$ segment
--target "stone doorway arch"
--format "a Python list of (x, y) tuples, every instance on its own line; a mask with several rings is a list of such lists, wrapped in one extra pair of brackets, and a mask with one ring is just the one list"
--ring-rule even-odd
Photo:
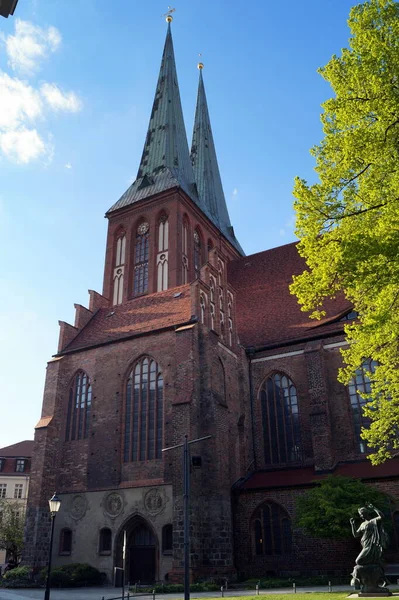
[(158, 537), (151, 524), (144, 518), (138, 515), (134, 515), (124, 522), (118, 533), (116, 547), (115, 566), (122, 567), (123, 563), (122, 554), (124, 530), (126, 530), (126, 536), (127, 540), (126, 549), (126, 563), (125, 582), (132, 584), (136, 583), (147, 584), (151, 584), (158, 580), (159, 560), (159, 548)]

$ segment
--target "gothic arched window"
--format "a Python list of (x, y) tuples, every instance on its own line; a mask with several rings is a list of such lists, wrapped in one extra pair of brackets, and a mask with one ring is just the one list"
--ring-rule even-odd
[(370, 379), (367, 373), (373, 374), (377, 365), (375, 361), (369, 359), (356, 371), (355, 376), (350, 381), (348, 385), (349, 394), (352, 412), (352, 417), (357, 449), (361, 453), (365, 453), (367, 449), (367, 446), (365, 441), (361, 439), (361, 432), (362, 428), (368, 428), (371, 420), (363, 415), (363, 408), (367, 403), (369, 401), (361, 396), (371, 393), (371, 384)]
[(292, 551), (292, 534), (291, 521), (286, 511), (279, 505), (273, 502), (265, 502), (256, 510), (253, 516), (251, 529), (254, 541), (254, 549), (256, 555), (275, 555), (290, 554)]
[(68, 410), (67, 414), (66, 435), (65, 437), (66, 441), (87, 438), (90, 424), (91, 401), (92, 395), (92, 390), (89, 378), (84, 371), (78, 371), (74, 377), (69, 392)]
[(206, 300), (205, 295), (201, 293), (200, 296), (200, 322), (203, 324), (205, 324), (206, 316)]
[(294, 384), (285, 374), (275, 373), (263, 382), (260, 392), (264, 448), (264, 459), (266, 465), (272, 465), (294, 463), (301, 460), (301, 441), (297, 394)]
[(195, 276), (198, 277), (200, 273), (200, 269), (202, 265), (202, 241), (200, 232), (197, 227), (194, 232), (194, 264)]
[(145, 356), (136, 363), (129, 375), (126, 388), (124, 443), (124, 462), (149, 460), (161, 458), (161, 453), (163, 437), (163, 377), (158, 365), (154, 360)]
[(158, 233), (158, 242), (157, 265), (157, 291), (167, 290), (168, 286), (168, 249), (169, 227), (168, 219), (166, 215), (162, 215), (159, 220)]
[(115, 260), (113, 282), (114, 287), (113, 290), (113, 305), (121, 304), (123, 299), (124, 272), (125, 266), (125, 259), (126, 237), (123, 231), (117, 238), (115, 254)]
[(188, 220), (184, 216), (182, 226), (182, 284), (188, 283), (188, 273), (189, 269), (188, 252)]
[(136, 233), (134, 264), (134, 277), (133, 292), (135, 296), (143, 294), (148, 292), (148, 267), (149, 245), (149, 223), (143, 222), (138, 227)]

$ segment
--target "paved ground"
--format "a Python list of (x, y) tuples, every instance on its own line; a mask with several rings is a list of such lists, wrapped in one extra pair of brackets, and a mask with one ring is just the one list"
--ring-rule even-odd
[[(57, 590), (51, 590), (51, 600), (103, 600), (111, 600), (112, 598), (121, 597), (121, 588), (97, 587), (99, 588), (84, 588)], [(0, 600), (24, 600), (28, 599), (43, 600), (44, 596), (44, 589), (34, 589), (8, 590), (0, 588)], [(224, 597), (243, 596), (248, 596), (255, 595), (255, 590), (233, 590), (224, 592)], [(260, 591), (260, 595), (279, 594), (283, 593), (292, 594), (293, 588), (281, 588), (283, 589), (263, 590)], [(191, 598), (205, 598), (222, 596), (217, 592), (191, 592)], [(167, 600), (182, 599), (184, 594), (156, 594), (156, 600)], [(322, 587), (298, 587), (296, 592), (325, 592), (329, 590), (324, 586)], [(353, 589), (349, 586), (334, 586), (332, 591), (338, 591), (349, 592)], [(140, 596), (138, 600), (152, 600), (152, 595), (147, 596)]]

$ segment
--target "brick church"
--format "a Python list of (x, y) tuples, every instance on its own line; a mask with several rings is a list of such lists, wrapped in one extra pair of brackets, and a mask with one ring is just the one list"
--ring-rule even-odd
[[(190, 439), (213, 436), (191, 447), (191, 579), (293, 573), (350, 572), (358, 547), (356, 543), (312, 540), (295, 527), (295, 500), (328, 473), (357, 476), (398, 497), (398, 460), (372, 468), (359, 432), (364, 423), (361, 394), (370, 384), (361, 369), (349, 387), (337, 382), (341, 346), (345, 346), (343, 324), (356, 316), (346, 300), (329, 301), (325, 320), (313, 322), (302, 312), (288, 288), (293, 276), (305, 268), (294, 243), (246, 257), (230, 222), (219, 171), (200, 63), (196, 113), (190, 154), (183, 118), (169, 21), (152, 113), (136, 180), (106, 214), (109, 221), (102, 293), (90, 290), (88, 308), (76, 304), (75, 325), (61, 322), (58, 352), (48, 363), (41, 418), (36, 426), (26, 532), (25, 562), (36, 567), (46, 565), (50, 530), (48, 500), (56, 489), (62, 503), (55, 521), (54, 565), (88, 561), (111, 579), (114, 567), (122, 566), (122, 532), (127, 531), (126, 580), (131, 582), (176, 581), (183, 579), (183, 522), (182, 451), (161, 451), (183, 441), (186, 433)], [(399, 512), (392, 515), (399, 526)]]

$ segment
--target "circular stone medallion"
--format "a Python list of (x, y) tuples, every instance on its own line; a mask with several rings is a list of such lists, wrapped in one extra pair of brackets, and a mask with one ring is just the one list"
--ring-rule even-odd
[(153, 488), (146, 492), (144, 499), (144, 505), (147, 512), (151, 515), (156, 515), (160, 513), (164, 508), (165, 503), (164, 499), (162, 495), (157, 488)]
[(105, 502), (105, 511), (108, 515), (112, 517), (116, 517), (122, 512), (123, 508), (123, 499), (118, 493), (112, 492), (106, 497)]
[(85, 514), (87, 510), (87, 501), (84, 496), (78, 495), (73, 498), (71, 504), (70, 510), (70, 514), (73, 519), (78, 520), (82, 518)]

